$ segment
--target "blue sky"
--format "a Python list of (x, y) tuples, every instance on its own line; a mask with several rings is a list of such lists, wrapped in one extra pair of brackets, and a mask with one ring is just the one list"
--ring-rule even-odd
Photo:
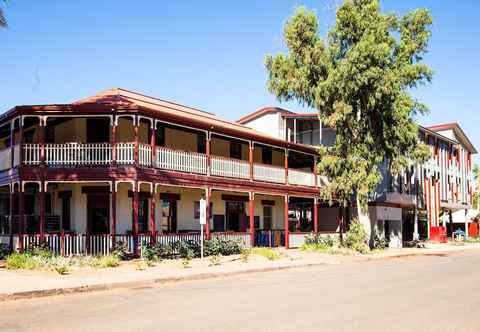
[[(277, 53), (285, 50), (282, 40), (283, 24), (298, 4), (316, 10), (320, 21), (320, 29), (323, 34), (333, 21), (332, 0), (307, 1), (289, 0), (235, 1), (144, 1), (106, 0), (62, 1), (58, 0), (32, 1), (9, 0), (4, 7), (10, 28), (0, 30), (0, 43), (2, 50), (0, 84), (0, 107), (2, 112), (15, 105), (68, 102), (111, 87), (122, 87), (203, 109), (232, 120), (266, 105), (277, 105), (301, 111), (296, 103), (280, 104), (265, 89), (266, 77), (263, 60), (266, 53)], [(435, 71), (433, 83), (414, 91), (415, 95), (430, 107), (431, 113), (418, 121), (425, 125), (458, 121), (476, 147), (480, 149), (480, 136), (477, 97), (479, 90), (480, 62), (478, 37), (480, 33), (480, 2), (473, 0), (444, 1), (432, 0), (385, 0), (381, 2), (384, 10), (402, 13), (420, 7), (430, 8), (434, 18), (433, 33), (426, 61)]]

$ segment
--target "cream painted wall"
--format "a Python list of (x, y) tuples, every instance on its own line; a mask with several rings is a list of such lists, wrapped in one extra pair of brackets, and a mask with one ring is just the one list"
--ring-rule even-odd
[(55, 126), (55, 143), (81, 142), (86, 142), (86, 118), (74, 118)]
[(192, 152), (197, 152), (197, 135), (193, 133), (171, 128), (165, 128), (165, 141), (166, 147), (174, 149), (182, 150)]
[(215, 137), (213, 137), (211, 141), (211, 154), (213, 155), (226, 157), (230, 157), (230, 155), (229, 142), (225, 140)]
[(116, 141), (119, 142), (132, 142), (133, 140), (134, 135), (133, 130), (133, 123), (132, 118), (128, 117), (120, 117), (122, 118), (118, 118), (118, 125), (116, 129)]

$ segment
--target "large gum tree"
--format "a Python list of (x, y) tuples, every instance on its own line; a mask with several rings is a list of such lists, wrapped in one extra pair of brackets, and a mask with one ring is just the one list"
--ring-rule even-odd
[(301, 105), (316, 109), (323, 124), (336, 129), (336, 142), (331, 148), (319, 147), (319, 157), (318, 171), (331, 180), (329, 185), (321, 189), (322, 196), (331, 202), (336, 200), (346, 207), (353, 199), (358, 207), (358, 219), (365, 226), (370, 242), (373, 238), (367, 204), (382, 179), (382, 165), (394, 174), (405, 168), (410, 162), (424, 160), (428, 155), (426, 147), (419, 142), (418, 127), (413, 119), (416, 114), (425, 114), (428, 108), (412, 96), (410, 91), (420, 85), (431, 81), (432, 73), (430, 68), (422, 62), (431, 33), (429, 29), (432, 19), (427, 9), (417, 9), (402, 16), (392, 13), (382, 13), (378, 0), (347, 0), (337, 9), (335, 22), (325, 39), (319, 35), (317, 18), (315, 12), (299, 7), (284, 26), (284, 39), (289, 51), (285, 54), (266, 55), (266, 66), (268, 73), (268, 90), (281, 101), (297, 100)]

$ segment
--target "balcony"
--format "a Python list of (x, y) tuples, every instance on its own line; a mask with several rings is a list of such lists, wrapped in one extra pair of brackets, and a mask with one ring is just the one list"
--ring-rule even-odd
[[(152, 146), (147, 144), (139, 144), (138, 153), (138, 164), (143, 167), (154, 167), (160, 169), (195, 174), (247, 180), (253, 180), (271, 183), (287, 184), (285, 168), (265, 164), (253, 163), (253, 175), (248, 161), (213, 155), (210, 158), (210, 167), (206, 154), (185, 151), (156, 146), (154, 160), (152, 154)], [(53, 167), (93, 167), (110, 166), (114, 160), (118, 165), (135, 165), (135, 144), (130, 142), (115, 144), (115, 161), (113, 157), (113, 146), (108, 143), (94, 143), (82, 144), (76, 143), (54, 144), (44, 144), (46, 166)], [(296, 169), (288, 169), (288, 184), (301, 186), (314, 187), (323, 183), (320, 179), (316, 183), (314, 173)], [(24, 144), (22, 150), (23, 164), (30, 166), (40, 165), (42, 148), (40, 144)], [(11, 163), (9, 156), (4, 155), (1, 159), (6, 164)]]

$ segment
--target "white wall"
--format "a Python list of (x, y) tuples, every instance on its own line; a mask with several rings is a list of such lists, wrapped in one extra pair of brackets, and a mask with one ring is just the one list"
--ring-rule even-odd
[(284, 139), (283, 134), (284, 131), (282, 118), (279, 113), (268, 113), (245, 124), (247, 126), (258, 131), (273, 137), (281, 139)]

